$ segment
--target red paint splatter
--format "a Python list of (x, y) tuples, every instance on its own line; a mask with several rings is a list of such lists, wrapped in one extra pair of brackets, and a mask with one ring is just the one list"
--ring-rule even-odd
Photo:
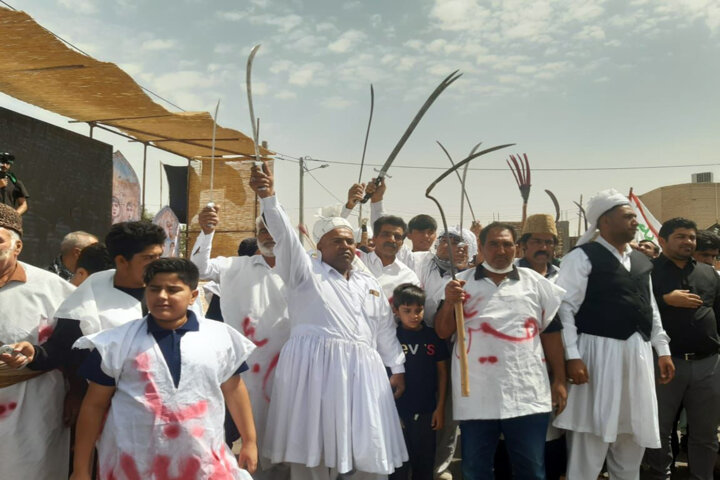
[(110, 471), (107, 476), (106, 479), (107, 480), (117, 480), (113, 471)]
[(123, 472), (128, 480), (141, 480), (141, 477), (138, 471), (136, 463), (134, 459), (130, 455), (126, 454), (122, 454), (120, 458), (120, 465)]
[(41, 344), (45, 343), (50, 337), (53, 332), (53, 327), (52, 327), (48, 325), (41, 325), (38, 330), (38, 342)]
[(495, 356), (489, 356), (487, 357), (479, 357), (478, 359), (481, 364), (483, 364), (487, 362), (491, 364), (494, 364), (498, 362), (498, 358)]
[(252, 323), (252, 319), (249, 317), (245, 317), (242, 324), (243, 328), (243, 334), (250, 340), (258, 347), (261, 347), (267, 344), (269, 340), (267, 339), (258, 340), (255, 338), (256, 332), (255, 326)]
[(7, 407), (4, 405), (0, 405), (0, 415), (2, 415), (7, 411)]
[[(537, 320), (533, 318), (529, 318), (525, 321), (524, 326), (526, 332), (525, 336), (517, 337), (505, 334), (495, 329), (487, 322), (482, 322), (479, 328), (467, 328), (466, 343), (466, 352), (470, 352), (474, 334), (478, 332), (482, 332), (492, 336), (506, 341), (515, 342), (522, 342), (531, 340), (539, 334), (539, 326)], [(459, 359), (459, 354), (455, 349), (455, 356)]]
[(13, 410), (17, 407), (17, 403), (15, 402), (10, 402), (8, 405), (9, 410)]
[(269, 364), (265, 375), (263, 379), (263, 395), (266, 401), (270, 401), (269, 393), (267, 393), (267, 389), (269, 378), (272, 372), (276, 367), (279, 360), (279, 353), (274, 356)]
[(194, 480), (197, 478), (197, 474), (200, 470), (201, 462), (197, 457), (189, 457), (182, 462), (182, 466), (178, 476), (170, 476), (169, 472), (170, 462), (170, 458), (163, 455), (158, 455), (153, 462), (152, 471), (157, 480)]
[(209, 480), (234, 480), (233, 472), (234, 468), (228, 460), (224, 451), (218, 452), (212, 451), (212, 458), (213, 472), (209, 478)]
[(252, 367), (252, 372), (255, 373), (259, 373), (261, 369), (260, 365), (258, 364), (254, 364)]
[(135, 358), (135, 363), (140, 371), (147, 375), (142, 375), (143, 378), (147, 377), (148, 384), (145, 389), (145, 399), (149, 407), (159, 420), (169, 423), (180, 423), (191, 419), (203, 417), (207, 412), (208, 406), (207, 400), (201, 400), (198, 402), (177, 410), (172, 410), (163, 404), (162, 400), (149, 368), (150, 362), (148, 353), (141, 353)]
[(531, 339), (538, 335), (539, 331), (539, 326), (537, 320), (533, 318), (529, 318), (525, 321), (524, 326), (526, 333), (524, 336), (518, 337), (505, 334), (495, 329), (487, 322), (481, 323), (480, 328), (483, 332), (503, 340), (514, 342), (523, 342)]
[(180, 433), (180, 427), (176, 424), (169, 424), (171, 425), (166, 425), (163, 430), (165, 435), (169, 438), (173, 439), (178, 437)]
[(198, 425), (192, 428), (191, 433), (192, 436), (197, 438), (201, 438), (205, 434), (205, 430), (204, 427)]
[(477, 308), (482, 301), (482, 297), (479, 297), (471, 302), (472, 296), (465, 292), (465, 297), (463, 301), (463, 306), (464, 318), (468, 319), (477, 315), (479, 311)]

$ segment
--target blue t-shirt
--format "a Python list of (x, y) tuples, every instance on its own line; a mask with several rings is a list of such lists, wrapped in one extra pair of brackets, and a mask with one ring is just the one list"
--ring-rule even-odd
[(446, 342), (440, 339), (432, 328), (422, 324), (422, 329), (417, 331), (407, 330), (400, 324), (397, 329), (397, 337), (402, 346), (405, 356), (405, 392), (396, 402), (399, 414), (403, 416), (426, 413), (431, 413), (435, 410), (437, 403), (436, 397), (438, 388), (437, 362), (449, 360), (449, 353)]

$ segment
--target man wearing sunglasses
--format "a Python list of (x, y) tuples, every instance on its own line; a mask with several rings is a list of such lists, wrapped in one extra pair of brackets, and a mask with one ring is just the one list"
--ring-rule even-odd
[(3, 203), (15, 209), (21, 215), (27, 211), (28, 207), (27, 199), (30, 197), (24, 185), (14, 174), (10, 172), (11, 167), (15, 159), (14, 155), (6, 152), (0, 152), (0, 203)]

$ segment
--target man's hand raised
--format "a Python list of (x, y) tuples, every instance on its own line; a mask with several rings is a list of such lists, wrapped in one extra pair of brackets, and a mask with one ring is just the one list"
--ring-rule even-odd
[(262, 167), (253, 166), (251, 170), (251, 175), (249, 184), (251, 188), (260, 198), (264, 198), (272, 196), (275, 194), (274, 189), (274, 180), (266, 162), (263, 162)]
[(365, 190), (365, 183), (355, 183), (349, 188), (348, 193), (346, 207), (350, 210), (354, 209), (358, 202), (359, 202), (364, 198)]
[(219, 222), (219, 218), (218, 214), (220, 209), (218, 205), (211, 206), (213, 207), (208, 206), (204, 207), (199, 214), (199, 223), (203, 232), (207, 235), (213, 232), (217, 226)]

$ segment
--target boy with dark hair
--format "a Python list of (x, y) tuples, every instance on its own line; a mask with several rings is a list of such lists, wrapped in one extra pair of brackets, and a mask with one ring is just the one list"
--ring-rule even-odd
[(431, 216), (424, 214), (419, 214), (411, 219), (408, 225), (407, 237), (412, 241), (413, 246), (412, 251), (415, 252), (420, 252), (429, 251), (434, 243), (436, 238), (437, 228), (437, 222)]
[(77, 260), (76, 269), (70, 281), (73, 285), (78, 286), (84, 282), (90, 275), (97, 272), (111, 269), (114, 266), (113, 261), (105, 245), (101, 243), (94, 243), (83, 248)]
[[(255, 347), (249, 340), (224, 323), (200, 320), (189, 309), (197, 296), (198, 270), (189, 260), (178, 258), (162, 258), (149, 263), (144, 276), (149, 315), (113, 328), (79, 339), (73, 347), (92, 350), (78, 372), (90, 382), (81, 408), (76, 435), (73, 480), (91, 479), (93, 449), (97, 439), (99, 478), (171, 478), (215, 478), (232, 479), (251, 478), (240, 466), (254, 472), (257, 462), (257, 448), (250, 402), (240, 373), (247, 370), (246, 359)], [(224, 439), (225, 403), (243, 439), (238, 465)]]
[(393, 311), (400, 324), (397, 329), (397, 337), (405, 354), (405, 392), (396, 402), (409, 455), (409, 461), (405, 463), (389, 477), (394, 480), (398, 479), (429, 480), (433, 478), (436, 443), (436, 432), (442, 428), (444, 423), (444, 407), (446, 395), (449, 353), (445, 342), (439, 339), (434, 330), (423, 323), (425, 292), (419, 287), (410, 283), (404, 283), (395, 288), (393, 295)]

